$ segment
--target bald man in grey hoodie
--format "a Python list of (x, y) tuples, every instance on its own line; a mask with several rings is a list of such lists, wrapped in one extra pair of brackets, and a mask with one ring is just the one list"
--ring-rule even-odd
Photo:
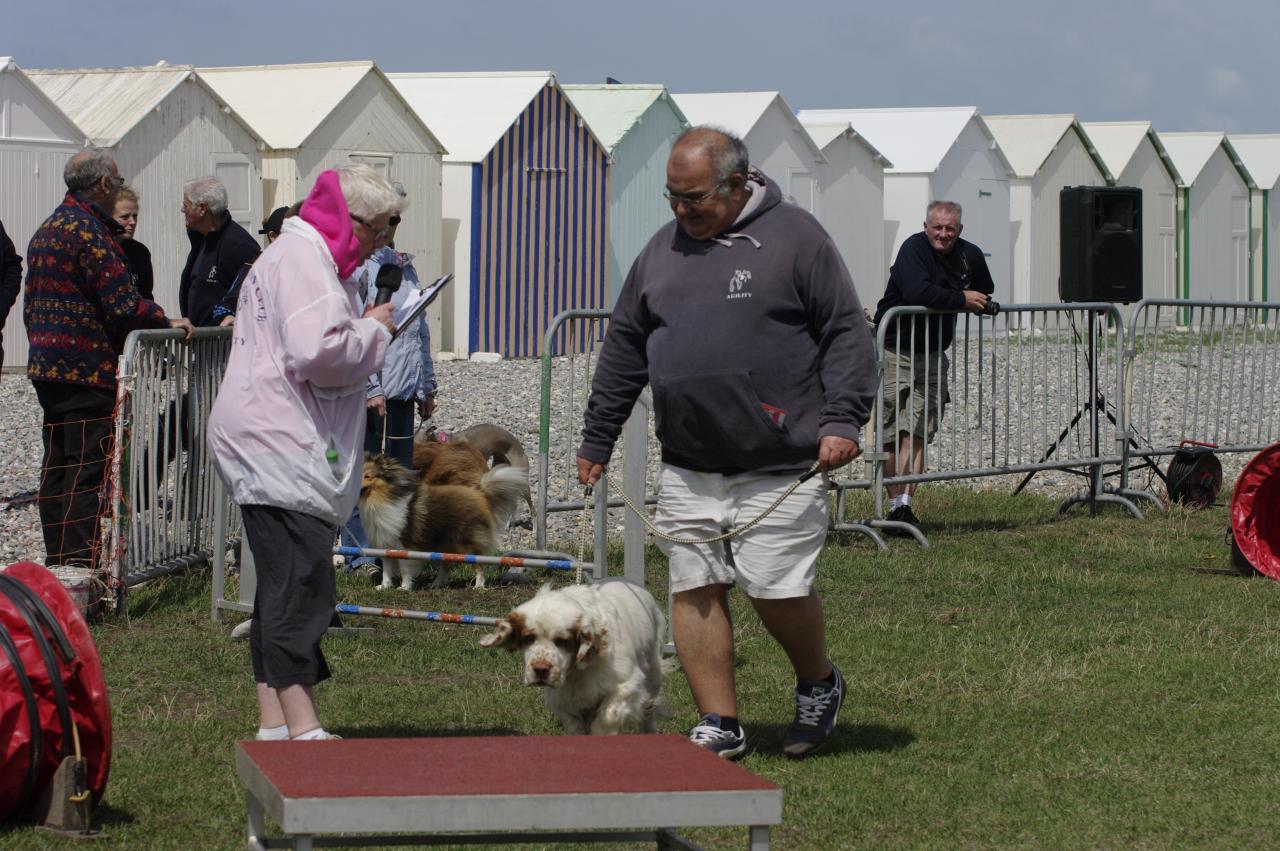
[[(704, 126), (679, 137), (668, 160), (665, 191), (675, 218), (656, 233), (634, 263), (613, 312), (589, 399), (577, 462), (582, 483), (598, 481), (632, 405), (647, 382), (651, 385), (663, 463), (656, 523), (671, 538), (709, 538), (754, 519), (816, 462), (826, 471), (856, 459), (877, 386), (874, 347), (851, 279), (830, 238), (811, 214), (783, 200), (778, 186), (750, 166), (746, 146), (731, 134)], [(821, 603), (813, 590), (814, 567), (828, 527), (826, 487), (820, 477), (810, 477), (764, 521), (725, 544), (685, 544), (658, 537), (671, 567), (672, 622), (678, 653), (701, 717), (690, 733), (690, 740), (728, 759), (747, 752), (746, 735), (738, 720), (728, 588), (742, 586), (769, 632), (787, 653), (797, 678), (795, 716), (782, 750), (793, 759), (810, 755), (830, 739), (844, 695), (844, 678), (827, 656)]]

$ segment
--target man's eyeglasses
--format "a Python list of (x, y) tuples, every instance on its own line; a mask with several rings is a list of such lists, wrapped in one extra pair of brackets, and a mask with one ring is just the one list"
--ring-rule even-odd
[(385, 226), (381, 229), (375, 230), (370, 223), (361, 217), (354, 214), (349, 214), (351, 219), (364, 226), (373, 236), (375, 240), (384, 238), (389, 235), (391, 225)]
[(401, 218), (399, 215), (395, 215), (389, 218), (388, 225), (388, 229), (396, 227), (400, 224)]
[(697, 207), (703, 205), (716, 195), (720, 187), (717, 185), (707, 192), (694, 195), (674, 193), (668, 187), (664, 187), (662, 191), (663, 197), (667, 199), (672, 206), (682, 203), (688, 207)]

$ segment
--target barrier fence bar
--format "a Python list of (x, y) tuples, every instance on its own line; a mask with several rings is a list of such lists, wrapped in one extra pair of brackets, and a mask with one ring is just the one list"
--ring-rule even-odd
[(1159, 501), (1149, 488), (1130, 488), (1135, 458), (1154, 466), (1157, 458), (1174, 454), (1185, 439), (1214, 445), (1218, 453), (1257, 452), (1280, 439), (1280, 305), (1273, 302), (1235, 302), (1146, 299), (1133, 306), (1127, 330), (1125, 385), (1130, 428), (1120, 481), (1124, 494)]
[[(593, 557), (600, 578), (605, 574), (609, 510), (623, 510), (630, 543), (624, 549), (624, 574), (630, 578), (643, 577), (643, 535), (635, 530), (642, 522), (625, 509), (621, 496), (610, 496), (608, 481), (596, 488), (589, 501), (577, 481), (576, 452), (592, 378), (597, 350), (604, 336), (611, 311), (576, 309), (562, 312), (554, 317), (544, 333), (539, 418), (539, 447), (534, 519), (535, 547), (547, 547), (549, 515), (557, 512), (585, 512), (590, 505), (594, 530)], [(611, 469), (622, 468), (622, 481), (617, 483), (637, 505), (657, 502), (648, 481), (648, 443), (650, 434), (649, 395), (645, 389), (615, 448)], [(552, 469), (552, 457), (564, 458), (564, 468)], [(564, 345), (552, 346), (557, 337), (564, 338)], [(552, 351), (565, 351), (564, 356), (553, 358)]]
[(219, 532), (215, 504), (222, 498), (217, 477), (205, 447), (205, 425), (224, 370), (231, 339), (230, 328), (200, 328), (187, 340), (182, 330), (133, 331), (127, 338), (119, 364), (114, 446), (111, 460), (109, 529), (106, 564), (116, 591), (116, 607), (122, 607), (125, 589), (140, 582), (210, 561), (216, 549), (239, 536), (239, 515), (233, 506), (225, 506), (224, 529)]

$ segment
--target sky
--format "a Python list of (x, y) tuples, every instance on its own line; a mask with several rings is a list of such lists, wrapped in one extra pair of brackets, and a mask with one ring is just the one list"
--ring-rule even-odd
[(114, 0), (108, 4), (47, 0), (6, 0), (0, 31), (0, 55), (12, 55), (23, 68), (113, 67), (156, 63), (230, 66), (373, 58), (385, 71), (552, 70), (562, 82), (664, 83), (673, 92), (778, 90), (793, 109), (974, 105), (985, 114), (1074, 113), (1083, 121), (1148, 120), (1162, 131), (1212, 130), (1242, 133), (1280, 131), (1280, 4), (1272, 0), (1079, 0), (1051, 3), (1005, 0), (885, 3), (825, 0), (624, 3), (541, 0), (467, 0), (463, 2), (348, 0), (195, 3), (188, 0)]

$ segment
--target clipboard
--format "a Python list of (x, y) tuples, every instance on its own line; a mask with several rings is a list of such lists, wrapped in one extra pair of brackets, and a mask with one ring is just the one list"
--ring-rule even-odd
[(453, 274), (446, 274), (437, 279), (428, 286), (419, 291), (416, 296), (410, 296), (417, 300), (406, 305), (408, 313), (402, 315), (401, 320), (396, 323), (396, 330), (392, 336), (393, 342), (405, 328), (411, 327), (426, 309), (438, 296), (443, 289), (453, 278)]

